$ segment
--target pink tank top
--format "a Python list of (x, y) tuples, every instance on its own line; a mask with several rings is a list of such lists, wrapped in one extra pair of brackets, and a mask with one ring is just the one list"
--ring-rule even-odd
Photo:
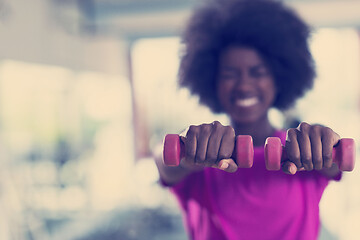
[[(306, 172), (299, 172), (292, 176), (279, 171), (269, 171), (265, 169), (264, 152), (263, 147), (256, 147), (254, 155), (254, 166), (249, 169), (239, 169), (234, 173), (229, 173), (213, 168), (206, 168), (202, 171), (191, 174), (177, 184), (171, 187), (171, 191), (175, 194), (182, 209), (184, 222), (189, 235), (189, 239), (200, 240), (237, 240), (241, 239), (250, 240), (262, 240), (271, 239), (294, 240), (299, 239), (310, 240), (317, 239), (320, 225), (319, 216), (319, 203), (324, 190), (329, 180), (316, 171)], [(285, 132), (278, 131), (274, 134), (282, 139), (283, 144), (285, 144)]]

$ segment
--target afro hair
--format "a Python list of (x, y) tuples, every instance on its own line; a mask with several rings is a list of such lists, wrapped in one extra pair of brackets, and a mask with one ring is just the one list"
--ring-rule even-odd
[(315, 75), (314, 62), (308, 46), (308, 42), (311, 30), (304, 21), (293, 11), (279, 1), (265, 0), (212, 0), (197, 8), (190, 19), (183, 35), (184, 52), (181, 58), (179, 72), (179, 82), (180, 86), (189, 88), (192, 94), (199, 96), (200, 103), (208, 106), (212, 111), (219, 113), (223, 111), (216, 95), (218, 63), (218, 59), (222, 50), (231, 45), (247, 46), (254, 49), (261, 55), (273, 74), (278, 92), (273, 107), (283, 111), (290, 107), (313, 86)]

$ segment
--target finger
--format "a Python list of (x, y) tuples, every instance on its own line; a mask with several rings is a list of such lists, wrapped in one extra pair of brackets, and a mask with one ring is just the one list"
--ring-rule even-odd
[(310, 171), (313, 170), (312, 156), (311, 149), (311, 144), (310, 139), (308, 134), (304, 131), (305, 132), (299, 132), (298, 135), (298, 140), (300, 152), (300, 157), (302, 165), (305, 169), (306, 170)]
[(218, 164), (217, 165), (218, 168), (227, 172), (228, 172), (232, 173), (237, 171), (238, 168), (237, 165), (234, 160), (230, 158), (231, 159), (224, 159), (220, 160)]
[(300, 153), (299, 144), (297, 138), (297, 134), (298, 130), (293, 128), (292, 128), (287, 131), (285, 147), (288, 160), (292, 162), (296, 165), (297, 168), (301, 168), (302, 166), (301, 160), (300, 157)]
[(331, 168), (333, 164), (333, 160), (332, 156), (333, 148), (339, 141), (340, 140), (340, 136), (332, 130), (331, 129), (326, 127), (326, 128), (323, 129), (322, 134), (322, 149), (323, 167), (326, 168)]
[(323, 168), (323, 156), (322, 151), (323, 153), (322, 147), (321, 134), (318, 128), (316, 127), (314, 127), (310, 133), (309, 136), (311, 144), (311, 152), (313, 167), (317, 170), (319, 170)]
[(200, 133), (198, 134), (197, 141), (196, 154), (195, 159), (195, 163), (198, 164), (203, 165), (207, 165), (206, 158), (208, 147), (208, 143), (212, 130), (212, 126), (209, 124), (204, 124), (200, 126)]
[(207, 151), (206, 160), (210, 166), (218, 162), (219, 158), (220, 145), (222, 140), (223, 134), (224, 134), (222, 129), (219, 127), (223, 126), (218, 122), (214, 122), (213, 125), (213, 129), (208, 142), (208, 147)]
[(297, 168), (295, 164), (296, 163), (294, 163), (290, 161), (286, 161), (284, 162), (283, 162), (282, 166), (282, 170), (283, 172), (288, 174), (293, 175), (297, 172)]
[(189, 129), (186, 134), (186, 138), (184, 139), (183, 137), (183, 141), (185, 146), (185, 160), (186, 162), (194, 164), (195, 162), (196, 151), (197, 145), (197, 128), (194, 126), (190, 126)]
[(229, 126), (225, 129), (225, 132), (221, 140), (218, 158), (218, 160), (231, 158), (232, 155), (234, 150), (235, 144), (235, 132), (233, 128)]
[(185, 139), (187, 134), (189, 131), (190, 127), (187, 128), (180, 133), (179, 135), (181, 139)]

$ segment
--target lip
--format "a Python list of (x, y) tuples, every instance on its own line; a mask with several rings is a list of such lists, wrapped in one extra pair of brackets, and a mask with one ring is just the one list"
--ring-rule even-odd
[(245, 98), (237, 98), (234, 103), (235, 103), (235, 106), (239, 107), (246, 108), (254, 106), (258, 103), (259, 103), (259, 98), (257, 97), (249, 97)]
[(233, 98), (232, 101), (233, 105), (237, 108), (243, 108), (241, 109), (249, 108), (253, 107), (259, 103), (260, 101), (259, 97), (257, 96), (251, 95), (253, 96), (238, 96)]

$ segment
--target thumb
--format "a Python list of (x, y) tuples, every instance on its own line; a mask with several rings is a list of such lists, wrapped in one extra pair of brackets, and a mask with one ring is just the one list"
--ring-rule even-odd
[(292, 175), (294, 175), (298, 170), (295, 164), (296, 163), (294, 163), (290, 161), (285, 161), (282, 165), (282, 171), (285, 173)]
[(223, 159), (217, 163), (214, 167), (225, 171), (228, 172), (232, 173), (237, 171), (238, 167), (234, 160), (230, 158), (228, 159)]

